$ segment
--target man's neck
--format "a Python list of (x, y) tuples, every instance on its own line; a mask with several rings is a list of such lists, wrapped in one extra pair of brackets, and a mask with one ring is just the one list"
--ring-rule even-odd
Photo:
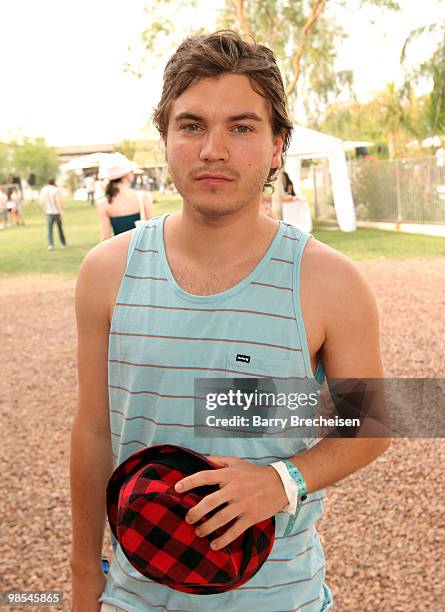
[(225, 266), (229, 263), (243, 262), (247, 259), (260, 257), (265, 251), (275, 235), (278, 228), (278, 223), (259, 212), (259, 206), (241, 210), (229, 215), (218, 217), (208, 217), (193, 210), (184, 203), (182, 211), (171, 216), (166, 220), (166, 224), (164, 237), (168, 248), (173, 249), (176, 253), (180, 252), (186, 259), (214, 267), (220, 265)]

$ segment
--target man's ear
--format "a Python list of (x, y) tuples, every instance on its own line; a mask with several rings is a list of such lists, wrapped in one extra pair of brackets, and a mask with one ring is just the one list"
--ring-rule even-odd
[(281, 167), (281, 162), (282, 152), (284, 144), (284, 133), (274, 136), (273, 145), (273, 155), (271, 165), (271, 167)]
[(163, 136), (161, 139), (161, 144), (165, 161), (168, 163), (167, 146), (167, 141), (166, 136)]

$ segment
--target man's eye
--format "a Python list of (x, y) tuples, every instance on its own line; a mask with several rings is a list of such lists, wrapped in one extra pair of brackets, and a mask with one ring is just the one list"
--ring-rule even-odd
[(182, 126), (181, 129), (187, 131), (197, 131), (201, 129), (199, 125), (195, 124), (189, 124)]
[(249, 126), (243, 125), (238, 125), (240, 126), (235, 126), (233, 129), (238, 132), (241, 133), (247, 133), (252, 131), (252, 130)]

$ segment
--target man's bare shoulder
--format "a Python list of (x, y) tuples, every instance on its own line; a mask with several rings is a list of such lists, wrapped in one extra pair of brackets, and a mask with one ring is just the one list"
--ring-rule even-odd
[(342, 276), (348, 273), (352, 273), (358, 270), (354, 263), (346, 256), (340, 252), (312, 237), (308, 242), (305, 248), (303, 258), (303, 264), (314, 273), (317, 277), (324, 276), (330, 276), (334, 273)]
[(355, 314), (360, 315), (375, 309), (375, 301), (370, 286), (356, 265), (345, 255), (313, 238), (308, 243), (305, 249), (302, 262), (302, 278), (311, 295), (316, 299), (320, 309), (331, 318), (346, 317)]
[(132, 237), (135, 230), (131, 230), (123, 233), (101, 242), (90, 250), (84, 259), (82, 267), (87, 266), (93, 272), (97, 272), (101, 274), (113, 275), (119, 275), (119, 269), (123, 272), (127, 258), (129, 245)]
[(111, 313), (126, 266), (129, 245), (135, 229), (101, 242), (88, 252), (82, 263), (78, 277), (77, 288), (78, 299)]

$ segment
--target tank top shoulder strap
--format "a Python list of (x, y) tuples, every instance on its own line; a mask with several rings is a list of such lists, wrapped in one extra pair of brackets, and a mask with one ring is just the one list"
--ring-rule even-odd
[(320, 363), (317, 365), (317, 369), (314, 376), (312, 369), (306, 331), (303, 316), (301, 298), (301, 267), (304, 250), (309, 241), (313, 236), (309, 233), (303, 231), (291, 225), (287, 225), (284, 236), (295, 241), (293, 273), (293, 300), (297, 326), (307, 378), (317, 389), (324, 379), (324, 374), (323, 369)]
[(149, 220), (143, 221), (137, 225), (136, 229), (133, 232), (128, 249), (127, 258), (127, 272), (131, 268), (133, 256), (135, 250), (149, 250), (152, 246), (156, 241), (155, 239), (156, 231), (159, 231), (162, 217), (156, 217)]

